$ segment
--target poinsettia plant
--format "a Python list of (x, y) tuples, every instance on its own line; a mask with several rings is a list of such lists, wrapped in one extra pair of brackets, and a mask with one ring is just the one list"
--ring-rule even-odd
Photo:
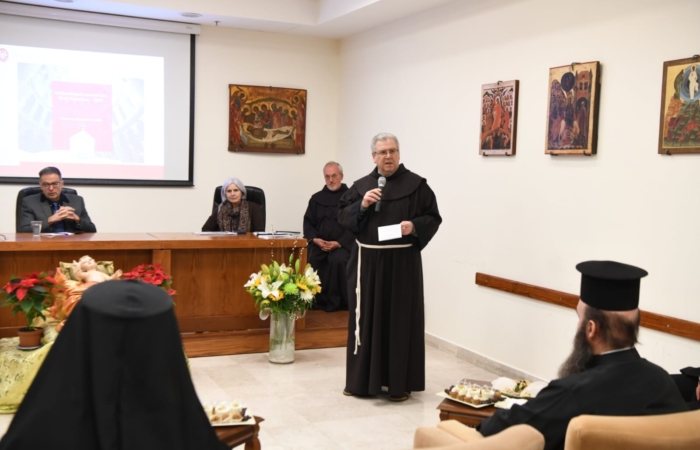
[(261, 318), (268, 311), (293, 315), (297, 317), (303, 316), (307, 309), (311, 308), (316, 294), (321, 292), (321, 282), (317, 273), (309, 263), (301, 273), (299, 259), (294, 260), (294, 253), (289, 257), (289, 266), (273, 261), (269, 266), (262, 263), (260, 272), (251, 274), (250, 279), (244, 286), (247, 292), (254, 298), (256, 306), (261, 313)]
[(20, 312), (25, 314), (27, 321), (27, 329), (32, 330), (34, 321), (37, 317), (46, 318), (44, 314), (45, 310), (50, 306), (54, 298), (54, 294), (61, 288), (54, 278), (54, 271), (43, 271), (45, 272), (27, 274), (20, 277), (14, 277), (5, 285), (0, 293), (0, 306), (11, 307), (13, 316)]
[(122, 275), (122, 279), (129, 280), (139, 280), (160, 287), (165, 290), (168, 294), (172, 296), (176, 294), (175, 290), (171, 289), (172, 277), (165, 272), (160, 264), (143, 264), (136, 267), (129, 272), (127, 272)]

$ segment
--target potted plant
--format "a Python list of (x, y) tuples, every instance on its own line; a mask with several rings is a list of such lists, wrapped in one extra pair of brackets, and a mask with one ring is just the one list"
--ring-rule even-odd
[(280, 265), (274, 260), (269, 266), (262, 263), (260, 272), (251, 274), (249, 281), (243, 286), (253, 298), (263, 320), (271, 315), (269, 361), (275, 363), (290, 363), (294, 361), (294, 328), (295, 320), (302, 317), (312, 305), (316, 294), (321, 292), (321, 282), (316, 271), (314, 271), (311, 265), (307, 264), (303, 272), (299, 272), (300, 266), (299, 258), (294, 261), (294, 253), (289, 257), (289, 266)]
[(27, 320), (27, 327), (18, 329), (20, 340), (19, 347), (24, 349), (31, 348), (38, 348), (41, 344), (41, 339), (43, 332), (43, 328), (37, 328), (33, 326), (35, 319), (39, 317), (45, 319), (44, 312), (51, 304), (58, 285), (51, 272), (34, 273), (13, 278), (5, 285), (0, 293), (1, 306), (11, 307), (13, 316), (19, 313), (24, 313)]
[(165, 272), (160, 264), (143, 264), (136, 267), (129, 272), (127, 272), (122, 275), (122, 279), (127, 280), (139, 280), (160, 287), (165, 290), (168, 294), (172, 296), (176, 294), (175, 290), (171, 289), (172, 281), (172, 277)]

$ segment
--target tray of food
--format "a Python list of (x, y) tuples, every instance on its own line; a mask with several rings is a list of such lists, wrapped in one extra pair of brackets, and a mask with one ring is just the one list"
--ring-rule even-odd
[(531, 381), (521, 379), (517, 380), (504, 377), (500, 377), (492, 381), (492, 387), (499, 390), (502, 394), (504, 396), (517, 399), (530, 399), (536, 397), (540, 390), (546, 387), (547, 383), (540, 381), (531, 382)]
[(239, 401), (235, 400), (233, 401), (205, 402), (201, 404), (212, 426), (254, 425), (256, 420), (248, 413), (247, 408)]
[(500, 391), (492, 389), (491, 387), (468, 383), (461, 383), (451, 386), (436, 395), (476, 408), (483, 408), (494, 404), (502, 399), (502, 395)]

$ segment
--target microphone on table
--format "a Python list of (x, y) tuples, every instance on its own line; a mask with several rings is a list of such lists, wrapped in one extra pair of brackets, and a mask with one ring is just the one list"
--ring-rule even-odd
[[(378, 188), (382, 191), (386, 184), (386, 179), (383, 175), (378, 178)], [(380, 199), (375, 205), (375, 212), (379, 212), (381, 208), (381, 197)]]

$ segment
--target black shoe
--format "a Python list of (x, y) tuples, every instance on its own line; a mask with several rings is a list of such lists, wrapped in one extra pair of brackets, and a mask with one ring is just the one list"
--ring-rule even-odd
[(410, 394), (409, 392), (405, 392), (404, 395), (398, 396), (389, 395), (389, 400), (393, 402), (402, 402), (408, 400), (410, 396)]

